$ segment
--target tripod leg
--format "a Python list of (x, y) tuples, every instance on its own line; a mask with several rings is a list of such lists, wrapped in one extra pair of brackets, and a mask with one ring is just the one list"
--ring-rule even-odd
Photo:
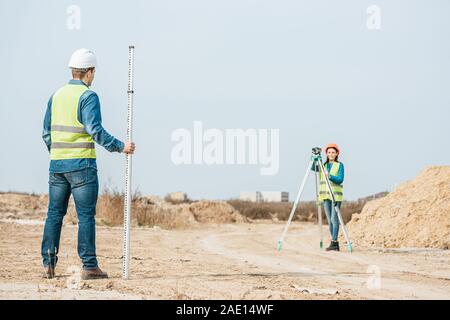
[[(318, 171), (315, 170), (315, 181), (316, 199), (316, 203), (318, 211), (318, 223), (319, 227), (320, 245), (320, 249), (323, 249), (323, 230), (322, 213), (320, 200), (319, 195), (319, 182)], [(314, 169), (318, 168), (318, 164), (316, 159), (314, 162)]]
[(348, 236), (347, 230), (343, 221), (343, 219), (339, 208), (337, 205), (333, 204), (338, 216), (339, 221), (343, 232), (344, 237), (347, 243), (349, 252), (352, 252), (352, 244)]
[(331, 184), (328, 177), (325, 174), (325, 170), (322, 162), (320, 160), (319, 163), (320, 169), (325, 179), (328, 191), (330, 193), (332, 200), (333, 207), (334, 207), (338, 216), (339, 222), (342, 228), (345, 240), (347, 243), (348, 248), (349, 252), (352, 252), (352, 244), (350, 240), (349, 239), (348, 234), (341, 215), (340, 210), (336, 205), (336, 202), (334, 192), (332, 191)]
[(282, 247), (282, 244), (285, 236), (291, 223), (293, 217), (297, 208), (300, 198), (304, 188), (312, 166), (313, 160), (310, 161), (303, 179), (299, 190), (295, 201), (288, 220), (283, 232), (278, 243), (278, 251), (281, 251)]

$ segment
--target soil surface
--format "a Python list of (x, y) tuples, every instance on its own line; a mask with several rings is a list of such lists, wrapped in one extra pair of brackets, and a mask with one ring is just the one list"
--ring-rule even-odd
[(43, 220), (5, 219), (0, 220), (0, 299), (450, 299), (450, 251), (435, 249), (387, 249), (355, 246), (352, 253), (347, 252), (345, 245), (341, 244), (341, 252), (320, 251), (318, 226), (311, 223), (293, 223), (285, 239), (282, 252), (277, 251), (277, 242), (282, 232), (284, 224), (265, 221), (250, 223), (220, 224), (204, 224), (186, 230), (165, 230), (158, 228), (133, 228), (131, 234), (131, 247), (130, 280), (122, 280), (122, 228), (97, 226), (97, 250), (100, 267), (109, 273), (111, 279), (84, 281), (80, 280), (80, 262), (76, 252), (77, 226), (68, 224), (63, 227), (56, 279), (43, 279), (40, 252)]

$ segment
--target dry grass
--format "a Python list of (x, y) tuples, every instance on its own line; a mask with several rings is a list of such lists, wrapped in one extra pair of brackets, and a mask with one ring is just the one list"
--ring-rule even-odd
[[(188, 227), (188, 222), (184, 218), (174, 212), (167, 210), (165, 210), (151, 202), (148, 198), (143, 197), (137, 192), (132, 195), (132, 202), (131, 206), (132, 210), (132, 224), (139, 226), (147, 226), (149, 227), (158, 226), (165, 229), (178, 229)], [(124, 213), (124, 193), (106, 189), (104, 193), (99, 197), (97, 205), (97, 223), (110, 226), (118, 226), (123, 225)]]
[[(251, 219), (271, 219), (276, 218), (279, 220), (287, 220), (292, 209), (293, 203), (282, 202), (272, 203), (256, 203), (247, 201), (243, 201), (234, 199), (227, 202), (242, 214), (241, 215)], [(367, 201), (385, 196), (388, 192), (383, 192), (378, 194), (353, 201), (343, 201), (341, 208), (341, 212), (344, 222), (345, 223), (349, 222), (354, 213), (360, 213)], [(318, 220), (317, 217), (318, 211), (315, 201), (307, 201), (305, 202), (300, 202), (296, 210), (293, 220), (302, 221), (309, 221), (314, 222)], [(323, 221), (327, 222), (324, 211), (322, 208)]]
[[(241, 213), (241, 215), (251, 219), (269, 219), (276, 218), (280, 220), (287, 220), (292, 209), (292, 203), (282, 202), (260, 203), (256, 203), (248, 201), (234, 200), (229, 200), (228, 203)], [(315, 206), (314, 202), (302, 202), (297, 209), (293, 220), (305, 221), (309, 221), (310, 217), (314, 215), (314, 210), (317, 216), (317, 209)]]
[[(132, 196), (132, 225), (137, 226), (144, 226), (151, 227), (158, 226), (165, 229), (181, 229), (189, 227), (198, 220), (190, 209), (190, 204), (195, 202), (188, 198), (184, 201), (171, 201), (170, 197), (166, 196), (164, 204), (154, 204), (150, 198), (144, 197), (137, 191)], [(245, 218), (254, 219), (268, 219), (286, 221), (292, 209), (292, 203), (281, 202), (275, 203), (256, 203), (247, 201), (235, 200), (226, 201)], [(114, 226), (123, 226), (123, 207), (124, 193), (105, 188), (105, 191), (99, 196), (97, 204), (97, 223), (101, 225)], [(350, 221), (354, 213), (360, 213), (367, 202), (371, 200), (385, 196), (388, 192), (383, 192), (378, 194), (352, 201), (344, 201), (341, 208), (341, 212), (345, 223)], [(317, 207), (315, 201), (300, 202), (294, 217), (294, 221), (302, 221), (317, 222)], [(71, 205), (65, 220), (73, 224), (77, 224), (77, 219), (75, 209)], [(322, 209), (323, 219), (324, 223), (328, 222)], [(221, 214), (218, 208), (216, 214)], [(215, 215), (209, 213), (210, 217)], [(213, 219), (217, 220), (218, 216)]]
[(176, 200), (171, 198), (170, 194), (168, 194), (164, 197), (164, 201), (168, 202), (169, 203), (174, 205), (179, 204), (185, 203), (189, 204), (195, 202), (188, 197), (186, 199), (182, 200)]

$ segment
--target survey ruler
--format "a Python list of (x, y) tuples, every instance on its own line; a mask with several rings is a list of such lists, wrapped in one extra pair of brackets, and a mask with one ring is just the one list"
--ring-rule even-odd
[[(131, 211), (131, 198), (132, 158), (132, 154), (127, 154), (126, 157), (125, 191), (124, 204), (124, 226), (123, 249), (123, 279), (129, 279), (130, 246), (130, 233)], [(134, 46), (129, 46), (128, 75), (127, 104), (127, 141), (131, 142), (132, 140), (133, 101), (133, 97), (134, 93), (133, 88), (134, 62)]]

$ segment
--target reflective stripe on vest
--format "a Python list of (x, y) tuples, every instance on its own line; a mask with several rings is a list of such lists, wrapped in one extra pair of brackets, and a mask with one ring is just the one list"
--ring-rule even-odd
[(79, 122), (77, 117), (78, 113), (79, 100), (82, 95), (89, 88), (83, 85), (68, 84), (61, 88), (54, 94), (52, 99), (51, 120), (51, 159), (55, 160), (83, 158), (96, 158), (95, 145), (93, 138), (86, 132), (83, 124)]
[[(324, 177), (322, 173), (320, 173), (320, 181), (319, 196), (319, 200), (323, 201), (326, 200), (332, 200), (332, 198), (330, 194), (329, 193), (327, 185)], [(341, 202), (343, 201), (343, 185), (339, 185), (334, 183), (330, 180), (330, 184), (333, 192), (334, 192), (336, 201)], [(329, 172), (330, 175), (337, 176), (339, 172), (339, 169), (341, 164), (338, 162), (333, 162), (331, 168)], [(326, 166), (324, 163), (324, 167), (326, 171)]]
[(90, 143), (76, 142), (72, 143), (54, 142), (56, 143), (52, 143), (52, 148), (56, 149), (73, 148), (82, 148), (91, 149), (95, 148), (95, 143)]
[(86, 133), (86, 132), (83, 126), (83, 128), (69, 126), (59, 125), (52, 125), (51, 128), (52, 131), (70, 132), (75, 133)]

